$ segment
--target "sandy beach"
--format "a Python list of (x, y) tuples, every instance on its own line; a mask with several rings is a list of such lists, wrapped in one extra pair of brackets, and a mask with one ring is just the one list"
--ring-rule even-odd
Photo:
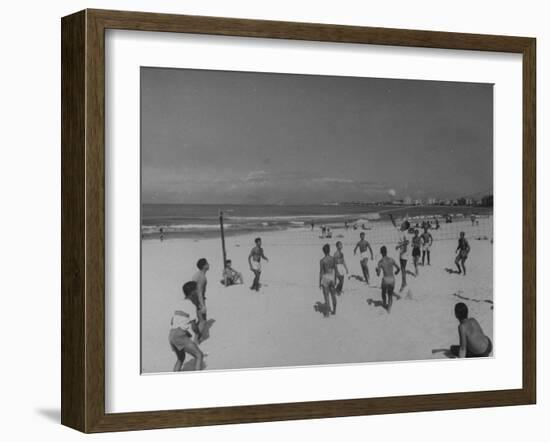
[[(409, 360), (420, 360), (449, 357), (445, 350), (458, 343), (457, 322), (452, 311), (456, 302), (465, 302), (488, 336), (493, 340), (493, 248), (490, 231), (492, 216), (481, 220), (481, 226), (474, 226), (466, 219), (441, 225), (441, 229), (433, 231), (432, 266), (420, 266), (419, 277), (408, 276), (408, 288), (395, 297), (390, 315), (380, 305), (380, 279), (373, 270), (380, 257), (380, 245), (386, 245), (390, 256), (398, 261), (398, 254), (395, 248), (397, 233), (389, 222), (370, 223), (372, 230), (364, 231), (374, 250), (374, 262), (368, 261), (372, 280), (369, 286), (353, 277), (345, 279), (344, 293), (338, 297), (337, 315), (325, 319), (314, 307), (324, 299), (318, 285), (319, 261), (322, 257), (321, 245), (329, 243), (333, 254), (336, 241), (342, 241), (350, 275), (361, 275), (359, 256), (352, 253), (361, 231), (334, 227), (332, 239), (319, 238), (320, 230), (306, 227), (261, 233), (265, 253), (269, 260), (263, 267), (261, 291), (257, 292), (249, 290), (252, 277), (246, 260), (257, 234), (251, 233), (226, 237), (228, 259), (232, 259), (234, 268), (244, 274), (245, 284), (225, 288), (220, 282), (223, 267), (220, 238), (189, 238), (147, 239), (142, 242), (142, 373), (157, 373), (171, 371), (176, 358), (168, 343), (169, 322), (173, 311), (182, 308), (190, 313), (194, 311), (192, 305), (183, 299), (181, 287), (196, 271), (195, 262), (203, 256), (210, 262), (207, 291), (207, 305), (210, 322), (209, 337), (200, 346), (208, 355), (205, 359), (205, 370), (212, 370)], [(459, 230), (464, 230), (471, 246), (471, 253), (466, 263), (468, 276), (449, 273), (446, 269), (455, 269), (454, 260)], [(185, 369), (192, 369), (193, 358), (187, 357)], [(401, 283), (397, 275), (396, 291)], [(407, 269), (414, 270), (410, 261)]]

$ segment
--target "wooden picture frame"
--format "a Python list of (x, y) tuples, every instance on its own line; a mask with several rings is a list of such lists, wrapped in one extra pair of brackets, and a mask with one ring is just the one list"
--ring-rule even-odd
[[(84, 432), (97, 432), (317, 418), (529, 404), (536, 402), (536, 99), (536, 42), (534, 38), (314, 24), (99, 10), (85, 10), (62, 18), (62, 323), (62, 424)], [(523, 380), (521, 389), (486, 391), (277, 404), (111, 414), (105, 412), (105, 155), (105, 29), (136, 30), (365, 44), (500, 52), (521, 54), (523, 67), (523, 251)]]

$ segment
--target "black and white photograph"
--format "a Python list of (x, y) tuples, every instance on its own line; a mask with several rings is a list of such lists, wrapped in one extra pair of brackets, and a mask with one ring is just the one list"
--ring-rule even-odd
[(140, 67), (141, 158), (141, 373), (148, 374), (202, 370), (225, 370), (454, 359), (494, 356), (493, 318), (493, 84), (441, 81)]

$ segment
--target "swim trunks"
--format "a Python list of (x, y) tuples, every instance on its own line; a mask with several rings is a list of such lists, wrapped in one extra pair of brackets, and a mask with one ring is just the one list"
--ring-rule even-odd
[(493, 347), (491, 339), (487, 336), (488, 343), (487, 348), (483, 353), (477, 354), (473, 353), (468, 350), (466, 356), (467, 358), (471, 358), (488, 357), (492, 353)]
[(183, 350), (186, 343), (187, 343), (188, 339), (192, 337), (192, 336), (189, 332), (178, 327), (179, 328), (172, 328), (169, 333), (169, 342), (171, 347), (173, 351), (177, 352)]
[(413, 246), (412, 255), (414, 257), (418, 257), (422, 254), (421, 253), (420, 247), (416, 246), (414, 248)]
[(345, 273), (345, 266), (342, 264), (337, 264), (337, 268), (339, 275), (344, 275)]
[(261, 271), (261, 262), (259, 261), (252, 260), (251, 262), (251, 266), (253, 270), (257, 271)]
[(321, 285), (326, 288), (329, 288), (334, 286), (335, 280), (334, 281), (335, 276), (334, 271), (329, 272), (331, 273), (326, 273), (322, 275), (321, 280)]
[(392, 276), (384, 276), (382, 280), (382, 288), (393, 288), (395, 285), (395, 278)]
[(368, 252), (366, 251), (362, 251), (364, 252), (361, 252), (360, 256), (361, 260), (369, 259), (368, 258)]

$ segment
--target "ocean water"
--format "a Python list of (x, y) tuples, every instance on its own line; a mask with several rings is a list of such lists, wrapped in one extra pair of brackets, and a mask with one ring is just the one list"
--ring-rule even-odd
[(164, 236), (203, 236), (218, 235), (220, 230), (220, 212), (223, 212), (224, 230), (229, 235), (254, 231), (279, 230), (294, 228), (310, 228), (313, 222), (316, 228), (321, 225), (343, 226), (346, 221), (352, 224), (357, 223), (361, 225), (388, 219), (390, 213), (398, 217), (407, 215), (412, 216), (440, 216), (445, 213), (468, 216), (471, 212), (484, 214), (487, 210), (483, 208), (423, 206), (417, 207), (409, 207), (369, 205), (229, 205), (189, 204), (142, 204), (142, 237), (159, 237), (161, 230)]

